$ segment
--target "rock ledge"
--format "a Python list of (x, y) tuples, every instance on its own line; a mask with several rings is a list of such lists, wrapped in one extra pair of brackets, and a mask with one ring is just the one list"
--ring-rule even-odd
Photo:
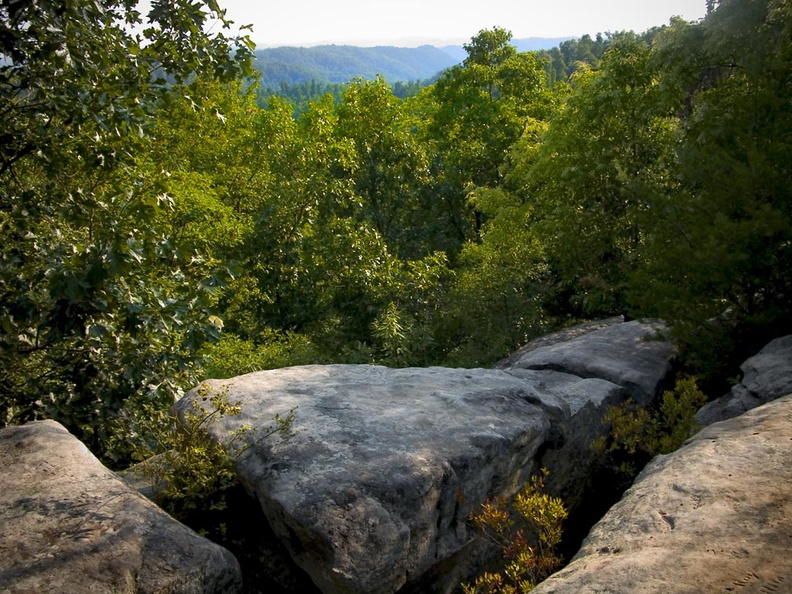
[(777, 592), (792, 591), (792, 408), (792, 394), (755, 409), (739, 417), (711, 425), (689, 440), (679, 451), (653, 459), (622, 498), (594, 528), (571, 563), (533, 590), (538, 594), (578, 594), (582, 592), (625, 594), (727, 592)]
[(229, 552), (205, 539), (167, 515), (103, 465), (61, 425), (53, 421), (39, 421), (0, 430), (0, 466), (3, 470), (3, 487), (0, 491), (0, 592), (11, 594), (58, 592), (92, 593), (200, 594), (236, 592), (242, 582), (237, 561)]

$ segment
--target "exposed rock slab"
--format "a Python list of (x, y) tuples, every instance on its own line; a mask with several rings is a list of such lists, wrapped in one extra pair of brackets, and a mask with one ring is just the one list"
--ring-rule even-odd
[(238, 564), (230, 553), (177, 522), (135, 491), (116, 475), (107, 469), (75, 438), (61, 425), (53, 421), (41, 421), (0, 430), (0, 467), (4, 476), (0, 493), (0, 592), (12, 594), (47, 592), (96, 592), (186, 594), (235, 592), (241, 583)]
[(513, 368), (520, 359), (528, 353), (539, 348), (550, 346), (564, 342), (568, 342), (576, 338), (597, 330), (603, 329), (614, 325), (624, 323), (625, 321), (623, 315), (611, 318), (581, 323), (534, 339), (522, 346), (506, 358), (502, 360), (495, 365), (496, 368)]
[(696, 419), (700, 425), (708, 425), (715, 422), (735, 417), (749, 410), (787, 394), (792, 393), (792, 335), (772, 340), (756, 355), (746, 360), (740, 367), (743, 374), (741, 382), (733, 387), (730, 393), (704, 406), (698, 413)]
[(583, 378), (571, 374), (550, 370), (510, 369), (506, 372), (528, 382), (538, 390), (543, 390), (552, 394), (569, 407), (569, 414), (573, 417), (577, 415), (586, 407), (601, 409), (615, 404), (622, 400), (621, 396), (624, 392), (623, 388), (609, 381), (597, 378)]
[(534, 370), (514, 369), (507, 372), (530, 383), (537, 389), (547, 390), (569, 406), (570, 416), (564, 423), (558, 422), (552, 425), (551, 441), (543, 451), (538, 463), (551, 472), (545, 482), (550, 493), (563, 499), (568, 510), (575, 512), (582, 505), (588, 505), (597, 477), (594, 468), (597, 458), (591, 444), (605, 433), (608, 428), (602, 423), (607, 409), (624, 403), (629, 396), (625, 389), (609, 381), (597, 378), (584, 378), (551, 370)]
[(497, 367), (504, 369), (554, 370), (584, 378), (598, 378), (623, 387), (635, 401), (645, 405), (654, 399), (662, 383), (668, 376), (676, 350), (671, 342), (657, 339), (658, 335), (666, 330), (665, 324), (656, 320), (637, 320), (619, 323), (619, 318), (581, 326), (545, 337), (525, 346), (513, 356), (499, 363)]
[[(262, 440), (245, 452), (236, 464), (245, 485), (257, 495), (270, 522), (295, 559), (324, 592), (393, 592), (462, 549), (473, 537), (466, 522), (471, 510), (489, 496), (512, 495), (532, 472), (535, 454), (551, 433), (550, 417), (562, 420), (569, 417), (569, 406), (551, 394), (500, 370), (429, 369), (390, 369), (376, 366), (334, 365), (299, 367), (260, 372), (222, 381), (206, 382), (215, 390), (228, 390), (229, 401), (242, 403), (242, 414), (212, 425), (211, 432), (221, 441), (240, 425), (269, 426), (274, 415), (299, 406), (291, 437)], [(194, 390), (176, 405), (183, 410), (197, 394)]]
[(667, 456), (659, 456), (649, 464), (620, 502), (595, 526), (572, 563), (533, 590), (538, 594), (578, 594), (585, 591), (615, 594), (730, 592), (784, 592), (792, 590), (792, 415), (792, 396), (787, 396), (731, 420), (713, 424), (689, 440), (683, 448)]
[[(526, 345), (517, 356), (502, 363), (503, 370), (425, 369), (393, 369), (371, 366), (308, 366), (262, 372), (209, 383), (214, 391), (226, 391), (230, 400), (242, 404), (242, 413), (210, 426), (215, 439), (227, 441), (231, 432), (245, 424), (260, 429), (271, 426), (273, 417), (299, 406), (293, 434), (285, 440), (277, 436), (253, 445), (236, 463), (246, 489), (257, 496), (272, 527), (298, 563), (324, 592), (392, 592), (397, 590), (449, 592), (476, 570), (477, 552), (466, 520), (487, 497), (511, 496), (540, 465), (551, 470), (548, 485), (553, 494), (562, 495), (573, 510), (582, 501), (591, 499), (593, 453), (589, 445), (606, 430), (601, 421), (606, 409), (631, 397), (644, 402), (651, 401), (668, 373), (675, 350), (670, 343), (650, 340), (664, 326), (657, 321), (627, 322), (617, 318), (570, 328)], [(194, 390), (176, 405), (183, 412), (199, 394)]]

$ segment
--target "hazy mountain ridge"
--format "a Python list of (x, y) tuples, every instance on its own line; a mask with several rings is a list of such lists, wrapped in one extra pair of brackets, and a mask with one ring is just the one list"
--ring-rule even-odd
[(457, 63), (455, 59), (437, 47), (431, 46), (422, 46), (415, 48), (402, 48), (390, 46), (368, 47), (333, 45), (306, 47), (284, 47), (256, 50), (255, 66), (262, 72), (262, 82), (263, 86), (276, 85), (282, 82), (301, 83), (313, 80), (332, 83), (346, 82), (357, 77), (371, 79), (381, 74), (390, 82), (416, 80), (430, 78), (440, 71)]
[[(294, 84), (315, 81), (330, 83), (343, 83), (357, 77), (372, 79), (381, 74), (389, 83), (430, 79), (439, 72), (462, 61), (466, 55), (463, 45), (438, 47), (430, 45), (415, 47), (401, 47), (389, 46), (363, 47), (347, 45), (322, 45), (311, 47), (275, 47), (255, 50), (255, 67), (262, 72), (261, 82), (264, 87), (276, 86), (283, 82)], [(551, 48), (572, 37), (557, 38), (530, 38), (512, 41), (519, 51), (526, 51)]]

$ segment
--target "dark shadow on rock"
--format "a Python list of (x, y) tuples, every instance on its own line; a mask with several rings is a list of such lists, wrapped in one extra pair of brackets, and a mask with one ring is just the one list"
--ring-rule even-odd
[(243, 577), (243, 588), (240, 594), (320, 594), (320, 590), (315, 586), (308, 575), (293, 560), (281, 542), (274, 534), (257, 500), (247, 494), (240, 485), (226, 492), (227, 509), (197, 512), (183, 521), (190, 527), (231, 551), (239, 562)]

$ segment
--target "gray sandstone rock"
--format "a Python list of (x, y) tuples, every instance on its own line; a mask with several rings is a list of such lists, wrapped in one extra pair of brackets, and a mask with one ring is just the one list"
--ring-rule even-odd
[(513, 356), (497, 365), (502, 369), (554, 370), (584, 378), (599, 378), (620, 386), (638, 403), (644, 405), (652, 401), (669, 373), (676, 350), (671, 342), (656, 339), (666, 328), (662, 322), (655, 320), (638, 320), (618, 323), (618, 319), (581, 327), (581, 332), (556, 333), (554, 341), (545, 336), (537, 345), (530, 343)]
[(542, 452), (539, 464), (551, 471), (546, 483), (550, 493), (562, 498), (571, 513), (588, 507), (594, 491), (607, 491), (609, 486), (598, 484), (597, 457), (590, 445), (607, 430), (602, 421), (608, 407), (620, 405), (629, 397), (645, 406), (654, 400), (671, 371), (671, 363), (676, 352), (673, 343), (656, 339), (666, 329), (662, 321), (650, 320), (624, 322), (621, 317), (581, 324), (534, 340), (496, 366), (552, 393), (570, 407), (570, 417), (564, 428), (564, 440), (552, 444)]
[(621, 594), (728, 592), (787, 592), (792, 588), (792, 398), (792, 394), (755, 409), (739, 417), (712, 425), (691, 438), (683, 448), (669, 455), (656, 457), (644, 470), (618, 504), (595, 526), (570, 564), (534, 589), (535, 594), (576, 594), (590, 592)]
[(563, 427), (563, 437), (548, 444), (548, 448), (544, 449), (538, 462), (539, 466), (547, 468), (550, 472), (545, 482), (549, 492), (562, 498), (568, 510), (572, 511), (585, 503), (597, 478), (594, 471), (597, 456), (590, 445), (608, 430), (602, 422), (608, 407), (621, 405), (629, 397), (625, 389), (611, 382), (596, 378), (585, 378), (550, 370), (529, 370), (518, 369), (507, 371), (539, 388), (547, 390), (569, 406), (570, 416), (562, 425), (559, 418), (558, 425), (553, 425), (553, 435), (561, 431), (555, 427)]
[[(500, 370), (429, 369), (394, 369), (362, 365), (303, 366), (255, 373), (227, 380), (206, 382), (215, 390), (228, 390), (229, 401), (242, 403), (242, 414), (211, 425), (212, 434), (221, 441), (244, 423), (257, 427), (270, 425), (274, 415), (299, 406), (291, 436), (275, 436), (255, 444), (236, 462), (243, 483), (256, 494), (271, 525), (297, 561), (324, 592), (394, 592), (463, 549), (473, 537), (466, 521), (471, 510), (489, 496), (512, 495), (534, 470), (534, 456), (550, 434), (550, 417), (563, 420), (569, 408), (551, 394)], [(183, 410), (197, 394), (194, 390), (176, 405)]]
[(540, 337), (533, 340), (519, 348), (508, 357), (497, 363), (493, 367), (506, 369), (515, 367), (517, 362), (526, 354), (536, 349), (570, 341), (586, 334), (625, 322), (623, 315), (611, 318), (581, 323)]
[(746, 360), (740, 368), (744, 375), (742, 381), (733, 387), (730, 393), (709, 403), (700, 409), (696, 417), (699, 424), (705, 426), (723, 420), (730, 419), (756, 407), (792, 392), (792, 335), (772, 340), (756, 355)]
[(208, 541), (173, 519), (139, 494), (101, 463), (61, 425), (53, 421), (40, 421), (0, 430), (0, 466), (4, 475), (0, 494), (0, 592), (12, 594), (33, 593), (106, 593), (189, 594), (236, 592), (242, 583), (237, 560), (226, 550)]
[[(549, 489), (573, 507), (590, 495), (593, 453), (589, 445), (607, 429), (600, 422), (607, 408), (631, 397), (645, 403), (653, 399), (668, 373), (675, 350), (671, 344), (650, 339), (665, 327), (659, 322), (625, 322), (615, 319), (570, 328), (527, 345), (518, 355), (501, 363), (502, 370), (426, 369), (395, 369), (358, 365), (308, 366), (255, 373), (227, 380), (207, 382), (216, 391), (227, 391), (229, 399), (242, 405), (242, 414), (211, 425), (210, 432), (220, 441), (227, 440), (230, 432), (246, 424), (261, 430), (272, 425), (273, 417), (299, 406), (292, 436), (273, 436), (257, 443), (236, 462), (242, 482), (258, 498), (268, 520), (292, 556), (324, 592), (392, 592), (396, 590), (450, 592), (463, 579), (469, 579), (480, 559), (466, 519), (487, 497), (510, 496), (542, 465), (550, 469)], [(197, 393), (195, 389), (177, 404), (177, 411), (190, 406)]]
[(744, 376), (741, 382), (751, 394), (755, 395), (762, 403), (766, 403), (792, 392), (792, 335), (778, 338), (770, 342), (755, 356), (750, 358), (741, 366)]
[(739, 416), (748, 411), (761, 405), (762, 403), (757, 397), (753, 395), (741, 384), (736, 384), (728, 394), (704, 405), (696, 414), (696, 422), (701, 426), (707, 426), (713, 423), (733, 418)]
[(616, 404), (623, 399), (619, 396), (625, 392), (623, 388), (607, 380), (596, 378), (582, 378), (578, 376), (548, 369), (541, 370), (525, 369), (507, 369), (506, 372), (530, 383), (538, 390), (546, 391), (563, 404), (567, 410), (565, 417), (578, 415), (586, 407), (601, 409)]

